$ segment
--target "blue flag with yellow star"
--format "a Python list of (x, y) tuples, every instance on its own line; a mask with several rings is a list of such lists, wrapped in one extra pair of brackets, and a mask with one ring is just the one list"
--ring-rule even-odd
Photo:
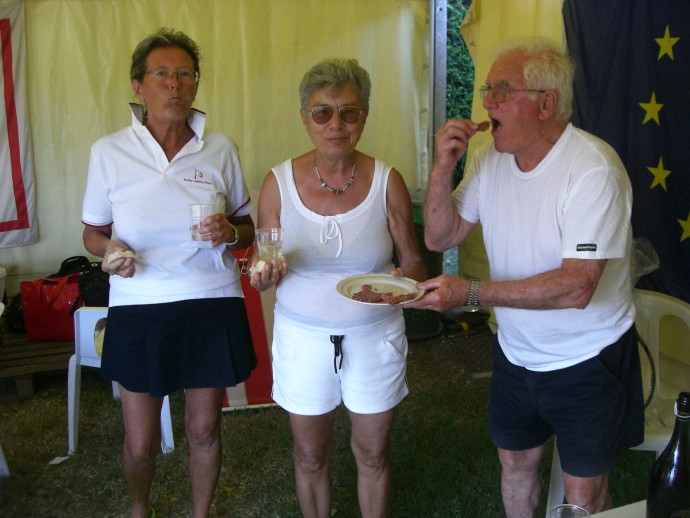
[(651, 241), (660, 259), (659, 269), (641, 278), (638, 287), (659, 291), (690, 302), (690, 0), (564, 0), (563, 11), (568, 49), (576, 64), (573, 123), (605, 140), (616, 149), (626, 166), (633, 188), (633, 232), (635, 237), (645, 237)]

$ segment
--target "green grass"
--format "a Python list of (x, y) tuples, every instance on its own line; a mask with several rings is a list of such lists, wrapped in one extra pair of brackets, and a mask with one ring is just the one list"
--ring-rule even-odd
[[(408, 373), (411, 395), (400, 405), (392, 434), (393, 487), (390, 504), (390, 517), (498, 517), (503, 515), (500, 493), (500, 466), (486, 430), (487, 380), (473, 381), (465, 370), (467, 350), (461, 335), (443, 335), (431, 340), (411, 342)], [(97, 370), (83, 369), (79, 451), (61, 465), (48, 465), (49, 460), (67, 453), (66, 378), (64, 372), (35, 377), (35, 395), (28, 400), (18, 397), (10, 380), (0, 380), (0, 438), (13, 476), (0, 481), (0, 518), (127, 517), (129, 501), (119, 467), (123, 428), (119, 402), (112, 400), (109, 383), (98, 379)], [(229, 412), (223, 416), (224, 463), (213, 507), (213, 517), (299, 517), (293, 474), (291, 438), (287, 416), (277, 408)], [(191, 497), (187, 476), (187, 450), (182, 423), (183, 397), (176, 393), (171, 399), (176, 450), (161, 457), (153, 489), (153, 503), (161, 517), (191, 516)], [(349, 420), (341, 410), (336, 421), (336, 446), (333, 459), (334, 517), (347, 518), (359, 516), (356, 494), (356, 472), (349, 446)], [(611, 475), (611, 490), (617, 505), (645, 499), (647, 475), (653, 460), (653, 453), (630, 451)], [(548, 447), (542, 473), (546, 492), (551, 451)], [(540, 506), (540, 516), (544, 516), (545, 495)]]

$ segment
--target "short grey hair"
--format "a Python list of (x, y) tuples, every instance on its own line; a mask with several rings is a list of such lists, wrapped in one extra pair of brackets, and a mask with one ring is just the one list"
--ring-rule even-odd
[(368, 111), (371, 88), (371, 82), (368, 72), (360, 66), (356, 59), (331, 58), (324, 60), (310, 68), (305, 74), (299, 86), (301, 109), (307, 109), (307, 103), (309, 98), (314, 92), (325, 88), (337, 95), (345, 86), (350, 85), (354, 86), (361, 100), (363, 109)]
[(553, 90), (557, 92), (558, 99), (556, 107), (556, 117), (560, 120), (567, 122), (572, 114), (573, 92), (573, 83), (575, 67), (573, 62), (566, 52), (551, 39), (535, 37), (508, 41), (496, 51), (496, 57), (513, 52), (522, 52), (525, 56), (523, 75), (525, 82), (525, 88), (539, 90)]

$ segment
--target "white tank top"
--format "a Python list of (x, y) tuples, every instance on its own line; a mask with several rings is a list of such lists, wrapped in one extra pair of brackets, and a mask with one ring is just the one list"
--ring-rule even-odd
[(377, 325), (384, 319), (402, 310), (398, 307), (365, 305), (348, 300), (336, 292), (336, 283), (349, 276), (372, 273), (389, 273), (393, 268), (393, 244), (388, 225), (386, 201), (386, 187), (391, 168), (377, 160), (370, 192), (362, 203), (348, 212), (332, 216), (324, 216), (311, 211), (302, 202), (295, 186), (291, 159), (272, 169), (278, 182), (281, 199), (280, 225), (284, 229), (282, 253), (288, 258), (289, 272), (281, 281), (277, 289), (275, 315), (312, 328), (321, 328), (332, 334), (344, 334)]

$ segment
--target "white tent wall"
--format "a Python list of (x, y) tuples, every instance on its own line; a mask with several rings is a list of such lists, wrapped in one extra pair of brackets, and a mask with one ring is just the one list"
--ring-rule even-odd
[(127, 102), (136, 101), (129, 79), (131, 51), (142, 38), (163, 26), (184, 31), (198, 43), (202, 54), (201, 77), (195, 107), (207, 113), (208, 128), (226, 133), (238, 144), (246, 179), (254, 198), (268, 169), (278, 162), (309, 150), (311, 145), (300, 120), (297, 88), (305, 70), (325, 57), (354, 57), (370, 72), (372, 83), (370, 114), (359, 149), (386, 161), (400, 170), (409, 187), (423, 186), (427, 176), (430, 65), (429, 0), (138, 0), (25, 0), (28, 111), (33, 141), (39, 240), (37, 244), (0, 250), (0, 263), (7, 271), (7, 294), (17, 294), (19, 281), (53, 273), (65, 257), (84, 254), (80, 217), (90, 146), (94, 141), (131, 123)]

